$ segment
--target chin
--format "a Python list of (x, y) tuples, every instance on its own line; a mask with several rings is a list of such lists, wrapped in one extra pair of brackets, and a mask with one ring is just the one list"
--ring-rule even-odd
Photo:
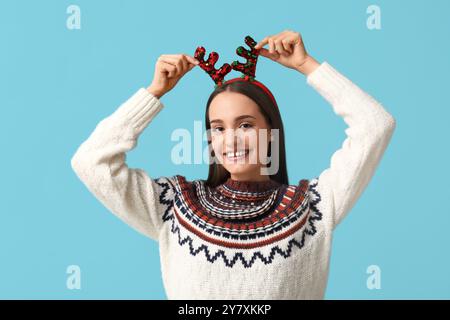
[(240, 164), (235, 164), (237, 165), (229, 165), (225, 166), (225, 169), (231, 174), (242, 174), (251, 172), (255, 171), (255, 167), (244, 164), (238, 165)]

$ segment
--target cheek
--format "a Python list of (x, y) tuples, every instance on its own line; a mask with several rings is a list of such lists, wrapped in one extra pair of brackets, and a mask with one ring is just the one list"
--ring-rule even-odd
[(257, 131), (251, 131), (245, 136), (245, 140), (249, 147), (253, 149), (257, 149), (259, 148), (259, 144), (258, 140), (259, 140)]
[(223, 144), (222, 138), (219, 136), (212, 136), (211, 139), (211, 146), (214, 151), (216, 155), (221, 154), (222, 154), (222, 150)]
[(247, 135), (245, 139), (248, 146), (252, 149), (257, 150), (261, 150), (263, 151), (267, 149), (268, 141), (269, 143), (268, 138), (267, 131), (263, 130), (258, 130), (260, 131), (254, 131)]

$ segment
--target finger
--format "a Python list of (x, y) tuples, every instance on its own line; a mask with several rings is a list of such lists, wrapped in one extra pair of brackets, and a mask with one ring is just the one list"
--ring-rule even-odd
[(275, 60), (277, 59), (277, 55), (272, 54), (269, 52), (270, 51), (264, 48), (261, 48), (259, 54), (262, 56), (266, 57), (270, 59)]
[(180, 63), (179, 59), (176, 58), (172, 56), (163, 56), (165, 57), (161, 58), (162, 61), (171, 65), (175, 67), (173, 77), (174, 75), (178, 75), (180, 74), (182, 70), (180, 68), (182, 67), (178, 64)]
[[(182, 71), (185, 71), (188, 67), (188, 65), (192, 63), (192, 64), (197, 65), (199, 64), (199, 61), (193, 57), (187, 54), (183, 53), (183, 54), (164, 55), (164, 56), (169, 58), (173, 61), (175, 61), (178, 59), (182, 58), (187, 61), (186, 69)], [(184, 64), (184, 61), (183, 62)]]
[(188, 70), (186, 71), (189, 71), (193, 69), (196, 65), (194, 64), (189, 63)]
[(258, 49), (262, 48), (264, 45), (268, 44), (269, 37), (266, 37), (256, 45), (255, 48)]
[(301, 35), (298, 33), (291, 33), (287, 38), (293, 47), (294, 46), (300, 44), (301, 44)]
[(164, 64), (162, 68), (161, 69), (163, 73), (166, 73), (168, 79), (173, 78), (176, 72), (176, 70), (175, 66), (168, 63), (164, 62)]
[(275, 49), (274, 40), (271, 38), (270, 37), (268, 41), (269, 43), (269, 53), (271, 54), (275, 54)]
[(189, 56), (185, 54), (183, 54), (183, 60), (184, 66), (183, 64), (184, 69), (183, 70), (183, 74), (184, 74), (191, 70), (197, 65), (199, 64), (199, 61), (194, 58)]
[(269, 39), (269, 54), (271, 59), (275, 60), (279, 59), (280, 55), (276, 50), (275, 43), (273, 38)]
[(267, 49), (263, 48), (261, 48), (259, 52), (259, 55), (262, 56), (269, 58), (270, 55)]
[(174, 56), (168, 55), (164, 55), (166, 56), (161, 56), (160, 60), (171, 64), (172, 64), (176, 66), (177, 64), (178, 59)]
[(181, 55), (177, 54), (173, 55), (163, 55), (162, 58), (165, 61), (169, 62), (174, 65), (178, 67), (179, 68), (181, 68), (182, 64), (181, 59)]
[(184, 55), (183, 56), (182, 54), (180, 59), (182, 72), (183, 74), (188, 71), (188, 65), (189, 63)]
[(183, 74), (184, 74), (189, 71), (194, 67), (199, 64), (199, 61), (193, 57), (190, 56), (186, 54), (182, 54), (183, 68)]
[(177, 74), (177, 68), (173, 63), (166, 61), (162, 61), (161, 69), (167, 72), (167, 76), (170, 78)]
[[(183, 57), (182, 55), (177, 55), (176, 57), (177, 75), (178, 76), (179, 76), (185, 73), (185, 62), (187, 65), (187, 63)], [(186, 67), (187, 69), (187, 66)]]
[(172, 78), (176, 73), (176, 66), (173, 65), (173, 64), (163, 61), (161, 67), (161, 71), (167, 73), (169, 78)]
[(291, 46), (291, 44), (288, 38), (286, 38), (281, 41), (282, 45), (284, 48), (284, 50), (290, 54), (294, 53), (293, 52)]
[(275, 46), (275, 50), (280, 54), (284, 56), (288, 56), (289, 54), (284, 48), (283, 44), (282, 43), (282, 39), (280, 38), (278, 38), (274, 40)]
[(192, 64), (197, 65), (199, 64), (199, 62), (196, 58), (186, 54), (184, 54), (184, 55), (188, 61), (188, 62)]

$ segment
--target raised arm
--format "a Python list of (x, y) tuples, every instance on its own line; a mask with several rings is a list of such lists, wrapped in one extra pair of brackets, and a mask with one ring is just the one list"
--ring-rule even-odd
[[(155, 70), (155, 76), (152, 83), (147, 89), (141, 88), (126, 101), (112, 114), (98, 123), (95, 129), (88, 138), (79, 147), (71, 160), (71, 166), (80, 179), (97, 199), (114, 214), (139, 232), (157, 241), (159, 233), (165, 214), (170, 207), (173, 196), (172, 178), (166, 177), (151, 179), (143, 169), (130, 169), (126, 163), (126, 153), (136, 147), (139, 136), (154, 118), (164, 107), (159, 98), (170, 90), (187, 71), (191, 70), (194, 64), (188, 64), (185, 57), (178, 55), (174, 57), (158, 59)], [(175, 61), (173, 66), (169, 61)]]
[(345, 131), (347, 137), (343, 142), (341, 148), (332, 155), (329, 168), (325, 169), (318, 177), (318, 189), (332, 200), (333, 227), (337, 226), (352, 208), (370, 181), (389, 143), (397, 123), (392, 115), (387, 112), (380, 103), (366, 93), (326, 62), (323, 62), (320, 66), (307, 76), (307, 82), (327, 100), (336, 114), (342, 117), (348, 126)]
[[(307, 53), (301, 34), (288, 29), (280, 33), (266, 37), (254, 47), (260, 50), (260, 54), (282, 65), (300, 72), (307, 76), (307, 83), (317, 90), (331, 105), (335, 113), (343, 118), (348, 127), (345, 131), (347, 136), (343, 143), (341, 148), (332, 155), (329, 168), (325, 169), (314, 183), (315, 190), (320, 190), (323, 196), (331, 200), (331, 204), (326, 209), (331, 217), (333, 227), (340, 223), (353, 206), (367, 185), (373, 175), (390, 140), (396, 125), (394, 118), (374, 99), (333, 68), (326, 62), (320, 64)], [(262, 48), (269, 44), (269, 49)], [(321, 203), (329, 203), (328, 200)]]
[(149, 177), (143, 169), (130, 169), (126, 163), (126, 153), (136, 146), (138, 136), (159, 112), (163, 108), (163, 104), (154, 96), (145, 89), (141, 88), (111, 115), (100, 122), (87, 140), (81, 144), (71, 160), (72, 168), (91, 193), (106, 207), (119, 218), (141, 233), (157, 241), (159, 228), (162, 223), (162, 212), (166, 209), (159, 199), (163, 190), (161, 185)]

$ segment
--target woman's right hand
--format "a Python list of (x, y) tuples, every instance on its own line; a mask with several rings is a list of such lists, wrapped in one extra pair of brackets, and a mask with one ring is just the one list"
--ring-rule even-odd
[(178, 54), (168, 55), (164, 54), (159, 57), (156, 63), (153, 81), (147, 89), (147, 90), (158, 98), (162, 97), (166, 93), (172, 89), (184, 75), (194, 67), (199, 64), (198, 60), (193, 57), (186, 54)]

